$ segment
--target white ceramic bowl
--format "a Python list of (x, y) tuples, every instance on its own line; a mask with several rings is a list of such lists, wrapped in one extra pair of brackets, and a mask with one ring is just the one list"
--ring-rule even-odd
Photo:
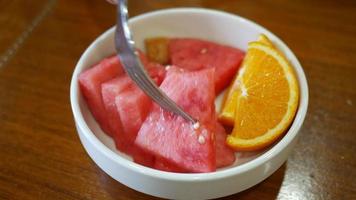
[(293, 53), (281, 40), (269, 31), (253, 22), (238, 16), (218, 11), (192, 8), (162, 10), (141, 15), (130, 19), (130, 27), (132, 31), (138, 48), (143, 49), (143, 40), (148, 37), (158, 36), (191, 37), (204, 39), (233, 46), (246, 50), (248, 42), (257, 39), (259, 33), (265, 33), (279, 49), (283, 51), (295, 69), (299, 81), (300, 93), (299, 109), (292, 125), (284, 137), (272, 147), (258, 154), (244, 154), (235, 164), (212, 173), (182, 174), (165, 172), (145, 167), (132, 162), (130, 158), (115, 149), (113, 141), (102, 132), (90, 113), (82, 97), (78, 87), (78, 74), (103, 58), (114, 53), (114, 28), (110, 29), (97, 38), (86, 50), (77, 64), (72, 78), (70, 96), (76, 127), (83, 145), (89, 155), (100, 168), (113, 178), (123, 184), (138, 191), (155, 196), (173, 199), (203, 199), (220, 197), (236, 193), (246, 189), (262, 181), (278, 169), (286, 160), (296, 142), (299, 130), (302, 125), (307, 111), (308, 99), (308, 85), (302, 67)]

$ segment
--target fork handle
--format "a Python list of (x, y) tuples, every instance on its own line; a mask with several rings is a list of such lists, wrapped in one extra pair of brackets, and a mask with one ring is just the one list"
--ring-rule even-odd
[(126, 72), (133, 81), (152, 99), (163, 108), (176, 114), (193, 123), (196, 123), (197, 121), (187, 113), (164, 93), (156, 85), (147, 73), (142, 63), (138, 58), (135, 51), (134, 42), (132, 39), (131, 33), (127, 24), (128, 19), (127, 0), (119, 0), (117, 6), (117, 25), (115, 35), (115, 46), (119, 57)]

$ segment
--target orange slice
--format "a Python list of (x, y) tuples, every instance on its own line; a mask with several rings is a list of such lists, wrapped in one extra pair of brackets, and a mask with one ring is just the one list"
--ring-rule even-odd
[[(228, 89), (224, 97), (223, 104), (222, 108), (219, 115), (219, 121), (225, 125), (232, 126), (234, 125), (235, 117), (235, 113), (237, 97), (237, 88), (239, 84), (239, 82), (236, 75), (234, 80)], [(274, 46), (272, 42), (268, 39), (268, 37), (263, 34), (260, 34), (258, 40), (258, 41), (274, 48)], [(242, 68), (244, 65), (243, 63), (242, 66), (239, 72), (243, 70)]]
[(299, 92), (298, 84), (293, 70), (286, 58), (275, 48), (265, 42), (259, 41), (250, 43), (241, 69), (235, 81), (237, 86), (230, 87), (235, 91), (231, 92), (236, 100), (235, 101), (234, 127), (232, 132), (227, 139), (227, 144), (236, 150), (240, 150), (245, 151), (262, 149), (275, 141), (287, 130), (293, 119), (297, 109), (298, 104)]
[(271, 47), (275, 47), (274, 46), (273, 44), (267, 36), (263, 34), (260, 34), (258, 40), (260, 42)]
[(237, 98), (237, 90), (239, 83), (237, 80), (237, 75), (236, 77), (232, 83), (229, 87), (224, 97), (223, 104), (222, 108), (219, 115), (218, 114), (219, 121), (225, 125), (232, 126), (234, 125), (235, 113)]

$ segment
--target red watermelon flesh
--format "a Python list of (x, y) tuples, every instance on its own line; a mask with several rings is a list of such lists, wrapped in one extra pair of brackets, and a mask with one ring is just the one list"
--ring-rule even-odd
[[(235, 157), (234, 151), (226, 145), (226, 139), (227, 135), (223, 126), (218, 122), (216, 122), (216, 130), (215, 135), (216, 143), (216, 167), (219, 168), (223, 167), (228, 166), (234, 163), (236, 158)], [(184, 173), (188, 171), (186, 170), (181, 168), (161, 158), (157, 158), (155, 159), (154, 168), (156, 169), (171, 172), (175, 172)]]
[[(103, 83), (101, 87), (102, 98), (107, 114), (107, 119), (110, 127), (110, 131), (114, 133), (110, 135), (114, 135), (116, 134), (121, 135), (123, 131), (122, 131), (119, 114), (118, 115), (115, 103), (115, 97), (130, 86), (136, 84), (125, 74), (120, 76)], [(163, 66), (154, 64), (149, 62), (145, 68), (149, 68), (148, 72), (152, 78), (156, 81), (156, 83), (160, 84), (164, 78), (165, 74), (165, 70)], [(124, 150), (123, 146), (122, 142), (120, 142), (117, 144), (120, 150)]]
[(136, 86), (132, 86), (132, 89), (123, 92), (116, 96), (115, 102), (121, 121), (123, 125), (124, 131), (127, 135), (129, 139), (128, 143), (133, 144), (137, 134), (151, 107), (152, 102), (148, 96), (140, 89)]
[(181, 169), (183, 168), (177, 166), (177, 165), (166, 160), (162, 158), (156, 156), (153, 168), (155, 168), (155, 169), (169, 172), (184, 173), (189, 172), (185, 169)]
[(133, 84), (131, 79), (127, 75), (123, 75), (118, 77), (104, 83), (101, 86), (102, 97), (109, 125), (112, 131), (112, 135), (114, 139), (117, 149), (124, 152), (124, 153), (128, 153), (129, 144), (126, 142), (127, 140), (123, 130), (119, 114), (116, 107), (115, 100), (116, 96)]
[(172, 64), (185, 69), (190, 70), (198, 70), (204, 68), (215, 68), (215, 89), (217, 95), (226, 87), (227, 87), (232, 80), (244, 57), (244, 52), (236, 48), (198, 39), (193, 39), (187, 38), (185, 39), (171, 39), (169, 43), (169, 51)]
[(110, 135), (112, 132), (109, 125), (109, 121), (107, 117), (104, 105), (102, 100), (101, 93), (101, 84), (119, 75), (124, 73), (121, 65), (117, 56), (114, 56), (106, 58), (97, 64), (83, 72), (79, 76), (79, 83), (81, 91), (87, 103), (87, 104), (93, 115), (101, 127), (103, 131)]
[[(150, 109), (152, 105), (152, 102), (148, 96), (137, 86), (133, 82), (127, 90), (123, 92), (116, 96), (115, 101), (117, 112), (121, 119), (121, 123), (123, 124), (124, 136), (123, 138), (116, 138), (115, 141), (121, 140), (125, 140), (125, 144), (129, 147), (128, 150), (128, 154), (132, 156), (133, 160), (137, 163), (149, 167), (153, 167), (155, 161), (155, 157), (150, 153), (137, 146), (134, 142), (138, 132)], [(159, 75), (153, 74), (154, 78), (152, 79), (157, 83), (161, 82), (163, 78), (159, 72)], [(148, 72), (152, 75), (152, 69)]]
[(146, 151), (142, 149), (138, 146), (136, 144), (132, 144), (130, 151), (131, 152), (130, 154), (132, 157), (134, 162), (135, 162), (142, 165), (153, 168), (154, 166), (155, 161), (155, 157), (149, 152)]
[(147, 66), (147, 64), (151, 63), (145, 54), (145, 52), (144, 54), (141, 50), (137, 49), (136, 50), (138, 53), (138, 57), (139, 55), (140, 60), (144, 66)]
[(152, 79), (155, 79), (155, 83), (159, 86), (161, 84), (165, 77), (166, 73), (165, 67), (157, 63), (148, 63), (146, 67), (148, 72), (148, 73)]
[(215, 136), (216, 140), (216, 164), (217, 168), (228, 166), (234, 163), (236, 158), (235, 157), (234, 151), (226, 145), (226, 139), (227, 135), (225, 130), (223, 126), (218, 122), (216, 122), (216, 132)]
[(165, 73), (164, 66), (158, 63), (152, 62), (150, 62), (146, 56), (141, 50), (137, 49), (138, 54), (140, 59), (142, 63), (145, 67), (149, 74), (152, 78), (157, 78), (158, 82), (156, 83), (160, 84), (163, 80), (165, 76)]
[(118, 138), (115, 140), (125, 140), (125, 142), (129, 147), (129, 153), (133, 157), (134, 161), (140, 164), (147, 166), (152, 166), (154, 157), (150, 153), (146, 153), (134, 144), (137, 134), (151, 107), (152, 103), (149, 97), (140, 89), (135, 85), (131, 85), (131, 89), (123, 92), (116, 96), (115, 101), (116, 107), (122, 123), (125, 137), (123, 138)]
[[(107, 109), (108, 113), (114, 113), (110, 116), (116, 116), (113, 121), (117, 121), (121, 122), (125, 136), (121, 138), (119, 136), (117, 139), (125, 140), (125, 143), (131, 146), (134, 142), (138, 131), (147, 115), (152, 103), (150, 98), (125, 74), (124, 77), (120, 79), (121, 83), (115, 83), (116, 90), (109, 88), (109, 92), (104, 91), (105, 87), (103, 83), (103, 99), (107, 99), (106, 100)], [(165, 74), (165, 70), (163, 66), (156, 66), (153, 68), (148, 69), (148, 72), (155, 83), (159, 85), (164, 78)], [(123, 84), (125, 87), (124, 89)]]
[(160, 157), (177, 166), (190, 172), (207, 172), (214, 171), (216, 167), (214, 128), (215, 130), (214, 116), (215, 112), (214, 105), (215, 94), (214, 89), (214, 69), (209, 69), (191, 72), (180, 72), (176, 70), (170, 70), (166, 76), (160, 87), (169, 97), (194, 117), (199, 120), (200, 128), (194, 129), (192, 124), (181, 117), (164, 110), (155, 104), (142, 126), (137, 136), (135, 143), (142, 148), (152, 153), (157, 157)]

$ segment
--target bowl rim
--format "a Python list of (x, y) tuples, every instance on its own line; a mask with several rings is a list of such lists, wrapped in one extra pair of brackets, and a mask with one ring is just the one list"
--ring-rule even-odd
[(130, 23), (134, 23), (149, 17), (165, 14), (183, 14), (188, 13), (220, 15), (226, 17), (234, 18), (256, 27), (269, 35), (272, 35), (277, 41), (290, 55), (295, 62), (293, 66), (299, 81), (300, 96), (298, 110), (291, 126), (285, 135), (271, 148), (259, 156), (248, 162), (238, 166), (213, 172), (205, 173), (179, 173), (167, 172), (143, 166), (135, 163), (122, 157), (103, 144), (95, 135), (88, 126), (85, 121), (79, 105), (79, 95), (78, 76), (85, 66), (83, 64), (85, 59), (96, 43), (98, 43), (109, 35), (114, 30), (114, 26), (103, 33), (93, 41), (81, 56), (76, 66), (72, 76), (70, 88), (70, 100), (75, 123), (77, 124), (77, 128), (81, 129), (83, 134), (91, 144), (111, 160), (123, 167), (144, 175), (159, 179), (179, 181), (187, 182), (192, 181), (204, 181), (222, 179), (230, 176), (239, 174), (247, 171), (252, 170), (265, 163), (272, 158), (278, 155), (282, 150), (288, 146), (297, 135), (304, 121), (307, 112), (309, 95), (307, 81), (302, 67), (297, 58), (287, 45), (270, 31), (258, 24), (250, 20), (235, 14), (232, 14), (217, 10), (202, 8), (172, 8), (170, 9), (164, 9), (146, 13), (130, 18)]

